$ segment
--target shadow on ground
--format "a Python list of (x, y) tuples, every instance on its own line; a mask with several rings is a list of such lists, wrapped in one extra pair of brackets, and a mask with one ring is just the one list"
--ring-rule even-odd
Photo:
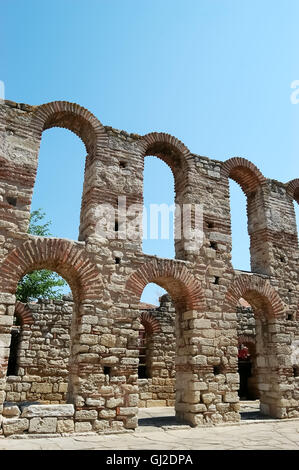
[(242, 412), (242, 410), (240, 414), (241, 416), (241, 421), (256, 420), (273, 420), (274, 418), (264, 415), (259, 411), (250, 411)]
[[(174, 408), (164, 408), (144, 408), (139, 410), (138, 427), (149, 430), (151, 428), (179, 428), (190, 427), (190, 425), (186, 422), (176, 419)], [(253, 401), (241, 401), (240, 406), (240, 411), (241, 421), (244, 422), (273, 420), (272, 417), (264, 415), (260, 412), (260, 404), (258, 400)]]
[(158, 416), (160, 417), (155, 417), (139, 418), (138, 422), (138, 426), (152, 427), (177, 426), (184, 426), (188, 425), (188, 423), (180, 421), (177, 420), (175, 416)]

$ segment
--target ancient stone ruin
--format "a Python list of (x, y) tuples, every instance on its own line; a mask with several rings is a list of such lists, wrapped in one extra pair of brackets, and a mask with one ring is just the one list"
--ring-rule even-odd
[[(0, 432), (6, 436), (23, 433), (44, 434), (79, 432), (109, 432), (137, 428), (138, 406), (174, 405), (177, 419), (194, 426), (210, 423), (238, 422), (240, 418), (240, 375), (238, 371), (238, 348), (241, 343), (254, 345), (253, 375), (249, 389), (260, 400), (262, 413), (275, 418), (299, 418), (298, 329), (299, 288), (298, 283), (298, 243), (294, 204), (299, 202), (299, 178), (286, 183), (267, 179), (250, 161), (237, 157), (221, 162), (191, 153), (185, 145), (173, 136), (156, 132), (141, 136), (105, 127), (86, 109), (68, 102), (55, 102), (35, 107), (4, 100), (0, 105), (1, 160), (0, 285)], [(203, 208), (203, 239), (200, 246), (178, 237), (175, 242), (176, 259), (162, 259), (142, 253), (142, 234), (136, 237), (122, 237), (120, 220), (113, 226), (114, 236), (105, 238), (99, 232), (100, 206), (119, 207), (119, 198), (125, 198), (126, 208), (143, 204), (143, 163), (146, 155), (158, 156), (171, 168), (175, 181), (176, 202), (179, 206), (201, 204)], [(33, 236), (27, 233), (42, 132), (50, 127), (63, 127), (72, 131), (82, 139), (87, 151), (78, 241)], [(250, 236), (251, 272), (236, 271), (231, 264), (231, 232), (229, 182), (230, 177), (240, 185), (247, 198), (248, 231)], [(47, 269), (57, 272), (67, 281), (72, 291), (72, 297), (62, 300), (23, 304), (15, 300), (17, 284), (24, 275), (38, 269)], [(146, 285), (153, 282), (164, 288), (170, 296), (162, 299), (160, 307), (153, 309), (140, 305), (141, 295)]]

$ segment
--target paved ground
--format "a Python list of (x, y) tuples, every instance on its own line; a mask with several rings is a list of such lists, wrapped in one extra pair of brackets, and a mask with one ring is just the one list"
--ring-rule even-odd
[(241, 425), (226, 425), (201, 428), (190, 428), (189, 426), (175, 423), (174, 410), (167, 408), (154, 408), (140, 410), (139, 419), (139, 428), (134, 432), (106, 435), (92, 435), (65, 437), (30, 438), (14, 439), (0, 439), (0, 450), (109, 450), (113, 451), (120, 450), (231, 450), (299, 450), (299, 419), (285, 421), (268, 419), (259, 415), (258, 402), (242, 403)]

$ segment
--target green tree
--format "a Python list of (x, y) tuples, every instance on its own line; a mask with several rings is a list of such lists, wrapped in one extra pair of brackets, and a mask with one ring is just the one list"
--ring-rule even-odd
[[(60, 277), (56, 272), (44, 269), (34, 271), (27, 274), (22, 278), (18, 284), (16, 295), (16, 299), (24, 303), (42, 298), (53, 299), (61, 299), (63, 294), (62, 290), (67, 284), (65, 280)], [(41, 208), (31, 213), (28, 233), (38, 236), (51, 236), (49, 229), (51, 222), (44, 222), (45, 214)]]

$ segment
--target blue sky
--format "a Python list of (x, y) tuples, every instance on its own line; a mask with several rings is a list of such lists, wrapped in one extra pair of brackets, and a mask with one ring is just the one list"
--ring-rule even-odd
[[(254, 162), (265, 176), (285, 182), (298, 176), (299, 132), (299, 106), (291, 103), (291, 83), (299, 78), (298, 46), (299, 42), (299, 4), (297, 0), (274, 1), (205, 0), (31, 0), (1, 1), (0, 30), (1, 51), (0, 60), (0, 80), (4, 81), (6, 99), (35, 105), (56, 100), (73, 101), (87, 108), (98, 117), (103, 124), (141, 134), (156, 131), (168, 132), (183, 141), (192, 152), (220, 160), (239, 155)], [(50, 129), (43, 134), (38, 173), (32, 208), (42, 207), (52, 221), (52, 234), (77, 240), (85, 151), (84, 146), (76, 136), (66, 130)], [(233, 263), (236, 268), (249, 269), (248, 240), (246, 232), (245, 199), (236, 185), (232, 184)], [(145, 196), (149, 203), (154, 194), (163, 203), (172, 195), (158, 192), (172, 182), (170, 171), (161, 164), (159, 168), (153, 163), (146, 163), (145, 182)], [(173, 246), (144, 244), (144, 250), (166, 257), (172, 257)], [(145, 301), (154, 301), (154, 295), (150, 292)]]

